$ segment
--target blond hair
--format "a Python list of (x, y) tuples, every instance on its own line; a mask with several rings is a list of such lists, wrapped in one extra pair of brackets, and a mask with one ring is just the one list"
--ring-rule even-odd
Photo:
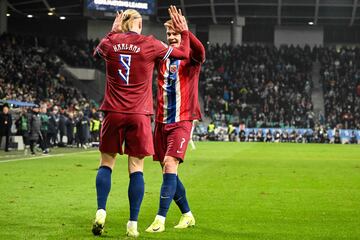
[(141, 18), (141, 16), (139, 12), (133, 9), (128, 9), (123, 13), (122, 30), (124, 32), (128, 32), (132, 26), (135, 19), (137, 19)]

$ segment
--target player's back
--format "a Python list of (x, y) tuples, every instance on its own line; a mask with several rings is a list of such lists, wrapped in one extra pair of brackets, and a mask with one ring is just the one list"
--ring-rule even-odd
[(154, 46), (155, 39), (153, 37), (141, 35), (134, 32), (129, 32), (125, 33), (111, 33), (103, 39), (98, 48), (100, 53), (106, 61), (106, 65), (107, 79), (104, 100), (100, 110), (107, 111), (111, 111), (127, 113), (152, 114), (153, 103), (152, 98), (152, 78), (154, 65), (156, 56)]

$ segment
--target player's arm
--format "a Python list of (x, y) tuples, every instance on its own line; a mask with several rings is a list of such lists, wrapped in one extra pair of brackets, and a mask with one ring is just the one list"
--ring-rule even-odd
[(205, 60), (205, 49), (203, 45), (196, 37), (193, 33), (189, 32), (189, 36), (191, 52), (191, 58), (195, 61), (202, 64)]

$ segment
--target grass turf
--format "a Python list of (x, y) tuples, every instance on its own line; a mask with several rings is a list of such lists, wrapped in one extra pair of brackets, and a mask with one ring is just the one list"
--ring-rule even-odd
[[(279, 144), (250, 143), (199, 142), (195, 151), (189, 149), (185, 163), (180, 166), (179, 175), (185, 185), (191, 209), (195, 216), (197, 223), (194, 229), (178, 230), (173, 228), (181, 214), (173, 202), (166, 221), (166, 232), (158, 234), (145, 233), (145, 229), (152, 221), (157, 211), (159, 194), (162, 178), (159, 165), (149, 158), (145, 159), (145, 194), (139, 218), (140, 239), (311, 239), (360, 239), (360, 149), (358, 145)], [(95, 179), (99, 156), (98, 152), (73, 152), (56, 155), (55, 149), (55, 156), (24, 161), (1, 162), (7, 158), (0, 158), (0, 239), (96, 239), (91, 232), (91, 225), (96, 210)], [(125, 239), (125, 227), (128, 217), (128, 206), (127, 193), (128, 179), (126, 158), (122, 156), (117, 158), (117, 165), (112, 176), (112, 187), (107, 206), (107, 222), (102, 239)], [(1, 152), (0, 157), (5, 153)]]

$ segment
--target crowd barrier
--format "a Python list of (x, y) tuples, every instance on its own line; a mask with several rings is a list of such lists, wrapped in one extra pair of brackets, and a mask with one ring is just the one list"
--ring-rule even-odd
[[(313, 135), (314, 131), (315, 130), (308, 128), (310, 129), (303, 128), (299, 129), (293, 128), (245, 128), (244, 130), (245, 132), (246, 138), (252, 130), (256, 133), (257, 133), (259, 129), (263, 130), (262, 131), (264, 138), (266, 134), (269, 129), (274, 137), (274, 133), (279, 130), (280, 134), (286, 131), (290, 134), (290, 133), (294, 131), (298, 134), (304, 135), (307, 134)], [(341, 140), (349, 140), (353, 135), (354, 134), (359, 142), (360, 138), (360, 130), (350, 129), (340, 129), (339, 132)], [(335, 129), (328, 129), (326, 130), (328, 138), (330, 139), (334, 138), (335, 133)], [(235, 130), (237, 134), (238, 134), (240, 130), (239, 127), (236, 127)]]

